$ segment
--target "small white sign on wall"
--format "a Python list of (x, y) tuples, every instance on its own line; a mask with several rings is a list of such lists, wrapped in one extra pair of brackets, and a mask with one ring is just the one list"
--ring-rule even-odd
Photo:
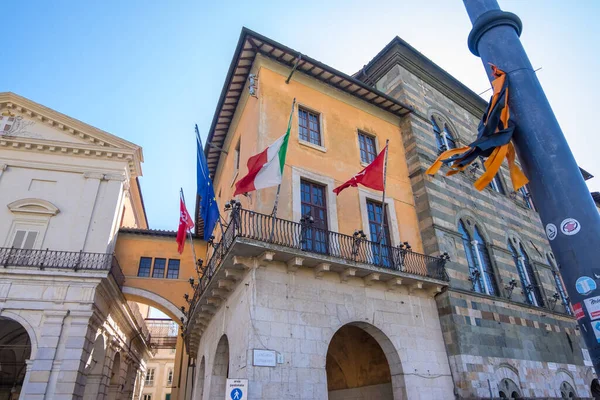
[(247, 392), (248, 388), (248, 379), (227, 379), (226, 391), (225, 396), (225, 400), (247, 400), (248, 398)]
[(272, 350), (268, 350), (254, 349), (253, 352), (253, 365), (256, 366), (275, 367), (277, 363), (277, 356), (276, 351)]

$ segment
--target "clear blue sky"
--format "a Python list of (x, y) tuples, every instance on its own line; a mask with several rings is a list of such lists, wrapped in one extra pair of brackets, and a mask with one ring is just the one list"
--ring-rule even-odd
[[(355, 73), (397, 34), (478, 93), (489, 87), (480, 60), (468, 52), (466, 39), (471, 26), (461, 0), (385, 1), (243, 1), (108, 1), (24, 0), (2, 2), (2, 61), (0, 65), (0, 91), (11, 91), (143, 146), (145, 160), (142, 187), (151, 228), (176, 230), (178, 222), (178, 189), (183, 186), (191, 212), (195, 196), (195, 141), (193, 127), (196, 122), (205, 140), (241, 27), (245, 26), (347, 73)], [(590, 189), (600, 190), (600, 162), (597, 154), (600, 147), (598, 112), (593, 96), (600, 91), (600, 27), (596, 19), (600, 12), (600, 0), (565, 1), (559, 0), (500, 0), (500, 6), (519, 15), (525, 24), (522, 39), (534, 66), (543, 68), (538, 74), (579, 164), (598, 177), (590, 182)]]

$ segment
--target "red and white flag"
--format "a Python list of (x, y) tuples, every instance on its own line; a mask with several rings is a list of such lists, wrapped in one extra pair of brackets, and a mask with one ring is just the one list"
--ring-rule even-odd
[(385, 160), (388, 147), (387, 144), (385, 147), (369, 165), (349, 180), (333, 190), (333, 191), (337, 196), (343, 190), (349, 187), (356, 187), (360, 184), (366, 187), (381, 191), (385, 190), (384, 189)]
[(194, 223), (185, 206), (184, 200), (180, 198), (180, 218), (176, 241), (177, 241), (178, 245), (178, 251), (180, 254), (183, 252), (186, 239), (186, 235), (188, 231), (194, 227)]

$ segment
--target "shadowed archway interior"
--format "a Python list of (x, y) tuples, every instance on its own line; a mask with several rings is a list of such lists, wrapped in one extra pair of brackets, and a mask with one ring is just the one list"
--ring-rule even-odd
[(344, 398), (361, 399), (377, 398), (382, 399), (393, 399), (391, 372), (386, 355), (376, 339), (360, 327), (352, 325), (345, 325), (336, 332), (331, 341), (327, 352), (326, 365), (329, 399), (340, 399)]
[(11, 319), (4, 317), (0, 317), (0, 399), (10, 398), (12, 397), (17, 398), (21, 390), (26, 372), (26, 360), (30, 359), (31, 351), (31, 342), (28, 333), (22, 325)]

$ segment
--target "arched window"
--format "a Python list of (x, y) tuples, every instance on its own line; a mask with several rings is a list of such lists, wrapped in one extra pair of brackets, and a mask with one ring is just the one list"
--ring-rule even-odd
[(473, 290), (479, 293), (483, 293), (491, 295), (498, 295), (498, 289), (491, 262), (485, 241), (477, 225), (472, 224), (472, 235), (462, 220), (459, 220), (458, 230), (462, 237), (463, 245), (469, 269), (470, 279), (473, 285)]
[(537, 282), (530, 260), (521, 243), (517, 243), (518, 250), (510, 240), (508, 246), (511, 253), (521, 281), (523, 293), (525, 296), (527, 303), (536, 306), (543, 307), (544, 303), (540, 288)]
[(569, 299), (565, 289), (563, 281), (561, 276), (558, 270), (556, 262), (553, 257), (549, 254), (546, 255), (548, 263), (552, 268), (552, 272), (555, 283), (557, 293), (560, 295), (561, 301), (567, 314), (572, 315), (572, 311), (569, 303)]
[(456, 148), (456, 144), (455, 137), (452, 133), (447, 123), (443, 121), (443, 119), (436, 115), (433, 115), (431, 118), (432, 127), (435, 135), (437, 148), (440, 153), (447, 150)]

